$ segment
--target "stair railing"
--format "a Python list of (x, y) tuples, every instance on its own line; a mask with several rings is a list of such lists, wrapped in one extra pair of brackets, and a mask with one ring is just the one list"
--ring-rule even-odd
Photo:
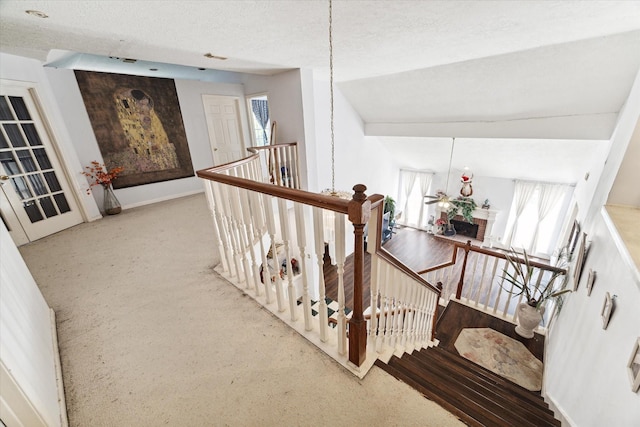
[(278, 144), (255, 147), (251, 147), (247, 149), (250, 153), (258, 154), (260, 156), (261, 170), (266, 171), (268, 179), (264, 182), (268, 182), (284, 187), (300, 189), (300, 179), (298, 163), (297, 143), (292, 143)]
[(368, 238), (374, 245), (368, 245), (367, 249), (371, 256), (371, 281), (370, 285), (371, 297), (369, 306), (364, 314), (368, 321), (370, 346), (378, 353), (378, 358), (387, 362), (392, 354), (410, 353), (434, 344), (435, 326), (438, 315), (438, 304), (442, 289), (431, 284), (381, 247), (381, 228), (383, 221), (383, 205), (381, 200), (372, 204), (372, 214), (368, 226)]
[[(212, 214), (221, 261), (217, 270), (230, 281), (358, 376), (364, 376), (380, 353), (418, 348), (432, 342), (439, 290), (380, 250), (380, 233), (376, 232), (382, 225), (382, 195), (365, 196), (365, 185), (356, 185), (351, 200), (305, 191), (265, 182), (260, 155), (255, 154), (242, 160), (200, 171), (196, 174), (204, 180), (206, 194)], [(326, 243), (333, 248), (332, 261), (338, 269), (338, 293), (336, 327), (330, 327), (323, 270)], [(365, 225), (368, 229), (369, 251), (376, 269), (372, 276), (373, 297), (369, 304), (382, 316), (365, 319), (363, 304), (364, 240)], [(352, 223), (354, 260), (353, 287), (353, 301), (345, 301), (345, 270), (347, 221)], [(372, 344), (367, 356), (367, 342)]]
[[(443, 291), (444, 305), (452, 297), (459, 301), (490, 314), (512, 322), (516, 321), (516, 308), (523, 300), (523, 294), (514, 298), (515, 291), (512, 285), (503, 278), (505, 269), (512, 270), (504, 251), (487, 249), (472, 245), (470, 240), (465, 243), (453, 242), (453, 249), (451, 261), (417, 272), (429, 281), (443, 282)], [(528, 261), (534, 269), (534, 275), (536, 289), (545, 285), (555, 272), (566, 276), (566, 269), (531, 260)], [(551, 316), (554, 301), (548, 301), (551, 306), (546, 309), (545, 320)], [(460, 251), (462, 257), (457, 256)]]

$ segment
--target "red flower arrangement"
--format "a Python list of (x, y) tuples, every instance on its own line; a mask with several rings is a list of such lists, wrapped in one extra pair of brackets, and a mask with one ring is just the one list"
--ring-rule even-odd
[(101, 185), (106, 188), (111, 185), (112, 181), (116, 179), (120, 173), (124, 172), (124, 168), (119, 166), (107, 171), (106, 166), (96, 161), (92, 161), (90, 166), (85, 167), (86, 171), (83, 171), (82, 174), (91, 179), (90, 187), (87, 190), (87, 194), (90, 194), (91, 188), (96, 185)]

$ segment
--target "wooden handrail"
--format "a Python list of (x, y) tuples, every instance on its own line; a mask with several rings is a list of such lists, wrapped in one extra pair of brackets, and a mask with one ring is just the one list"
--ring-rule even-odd
[[(464, 250), (469, 243), (469, 251), (491, 256), (502, 259), (507, 259), (507, 255), (498, 251), (486, 249), (476, 246), (470, 244), (469, 240), (468, 243), (454, 242), (453, 245), (454, 247), (452, 255), (452, 260), (417, 272), (420, 275), (424, 274), (454, 265), (457, 259), (457, 253), (459, 248)], [(562, 274), (566, 274), (566, 269), (545, 264), (529, 260), (529, 264), (534, 267)], [(524, 263), (524, 260), (520, 258), (511, 258), (520, 263)]]
[(247, 150), (248, 151), (252, 153), (257, 153), (264, 150), (264, 151), (273, 150), (274, 148), (285, 147), (297, 146), (297, 142), (294, 142), (290, 143), (285, 143), (270, 145), (260, 146), (248, 147)]
[[(230, 168), (228, 167), (221, 169), (222, 165), (218, 167), (200, 170), (196, 173), (198, 177), (266, 194), (276, 197), (314, 206), (345, 214), (348, 214), (348, 208), (349, 200), (342, 199), (332, 196), (279, 186), (274, 184), (260, 182), (244, 178), (236, 177), (221, 173)], [(236, 162), (232, 162), (223, 166), (228, 166)]]
[[(291, 201), (347, 215), (354, 228), (354, 240), (353, 313), (348, 322), (349, 328), (349, 361), (360, 367), (366, 358), (366, 346), (367, 338), (366, 319), (363, 315), (363, 291), (364, 251), (364, 228), (369, 220), (372, 208), (376, 209), (378, 224), (382, 224), (382, 204), (385, 196), (378, 194), (369, 196), (365, 195), (366, 187), (360, 184), (353, 187), (354, 193), (350, 201), (333, 196), (310, 192), (235, 176), (234, 168), (246, 168), (246, 164), (259, 158), (258, 151), (264, 147), (253, 147), (254, 154), (246, 158), (221, 165), (197, 171), (197, 176), (204, 179), (272, 196), (277, 198)], [(428, 282), (423, 278), (381, 247), (381, 233), (376, 233), (375, 251), (380, 257), (415, 281), (440, 297), (442, 290)], [(437, 317), (437, 307), (435, 308), (434, 322)], [(290, 146), (296, 144), (280, 144), (280, 146)], [(273, 148), (272, 145), (263, 149)]]

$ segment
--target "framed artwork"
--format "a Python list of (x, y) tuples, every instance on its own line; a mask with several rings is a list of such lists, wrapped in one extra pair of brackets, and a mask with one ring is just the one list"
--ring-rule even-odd
[(614, 305), (614, 300), (611, 296), (609, 292), (606, 292), (605, 297), (601, 311), (601, 316), (603, 325), (603, 329), (607, 329), (613, 311)]
[(638, 337), (635, 343), (632, 351), (630, 357), (627, 367), (628, 368), (629, 378), (631, 382), (631, 387), (633, 392), (637, 392), (640, 388), (640, 337)]
[(586, 286), (587, 288), (587, 295), (590, 296), (592, 291), (596, 276), (596, 271), (589, 269), (589, 274)]
[(75, 75), (104, 163), (108, 169), (119, 166), (123, 167), (125, 171), (112, 183), (115, 189), (128, 187), (194, 176), (194, 172), (174, 81), (169, 79), (75, 70)]
[(574, 269), (574, 275), (573, 279), (574, 281), (574, 285), (573, 289), (575, 292), (578, 288), (580, 278), (586, 255), (586, 243), (587, 235), (586, 233), (582, 233), (577, 251), (575, 264)]
[(572, 255), (574, 253), (580, 234), (580, 226), (577, 220), (574, 220), (574, 222), (569, 237), (567, 244), (568, 256)]

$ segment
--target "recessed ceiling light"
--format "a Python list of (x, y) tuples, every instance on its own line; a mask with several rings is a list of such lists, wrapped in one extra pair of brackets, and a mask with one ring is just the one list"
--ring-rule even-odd
[(210, 53), (205, 53), (204, 56), (211, 59), (226, 60), (227, 60), (227, 57), (225, 57), (214, 55)]
[(48, 15), (43, 12), (35, 10), (26, 10), (25, 12), (30, 15), (41, 18), (48, 18)]

